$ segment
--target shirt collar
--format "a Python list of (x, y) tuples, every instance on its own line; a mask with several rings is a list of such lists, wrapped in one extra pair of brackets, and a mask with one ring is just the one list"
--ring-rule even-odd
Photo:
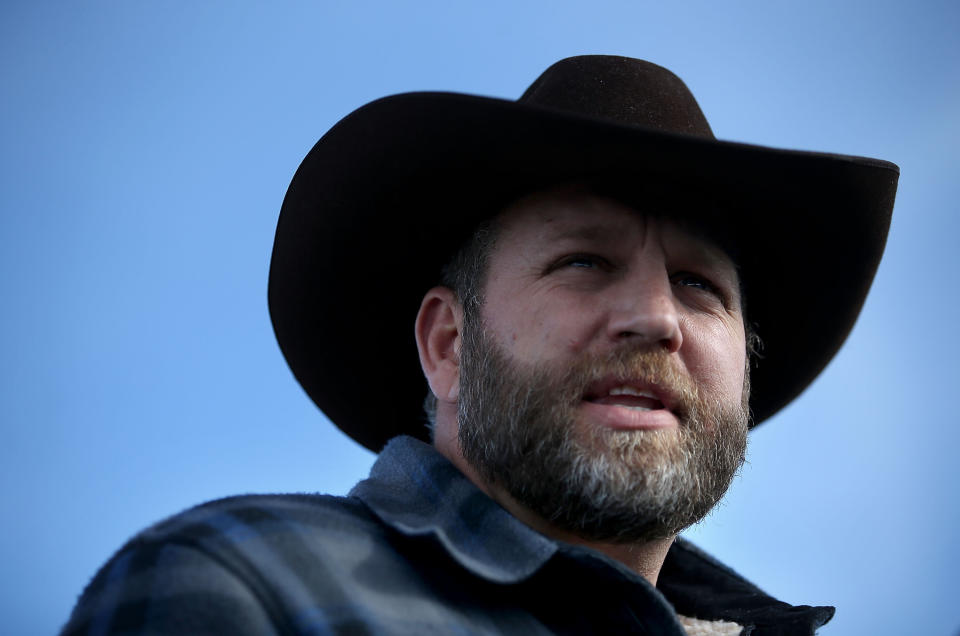
[(528, 577), (540, 568), (558, 549), (556, 543), (531, 529), (507, 512), (481, 491), (448, 460), (432, 447), (411, 437), (401, 436), (391, 440), (380, 454), (372, 468), (369, 478), (358, 483), (349, 494), (362, 500), (383, 522), (406, 535), (433, 535), (462, 566), (479, 576), (498, 583), (516, 583)]
[[(372, 467), (369, 478), (358, 483), (349, 494), (360, 499), (387, 525), (408, 536), (433, 535), (462, 566), (476, 575), (497, 583), (517, 583), (531, 576), (558, 552), (566, 558), (606, 562), (611, 568), (610, 574), (652, 590), (645, 580), (603, 555), (587, 548), (558, 543), (536, 532), (512, 516), (481, 491), (448, 460), (431, 446), (411, 437), (403, 436), (391, 439)], [(774, 599), (724, 565), (683, 539), (678, 539), (671, 548), (659, 576), (657, 588), (680, 613), (711, 619), (732, 620), (744, 625), (790, 625), (783, 633), (810, 633), (830, 619), (835, 611), (832, 607), (793, 606)]]

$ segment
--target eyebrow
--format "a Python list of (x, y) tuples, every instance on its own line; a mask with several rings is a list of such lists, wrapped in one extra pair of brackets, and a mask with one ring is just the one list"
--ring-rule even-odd
[[(623, 235), (618, 229), (605, 224), (591, 223), (584, 223), (571, 226), (563, 227), (548, 231), (547, 238), (551, 240), (574, 240), (611, 241), (619, 238)], [(679, 229), (698, 242), (704, 248), (700, 251), (713, 263), (720, 265), (730, 265), (735, 272), (739, 272), (739, 267), (731, 255), (705, 233), (687, 225), (678, 225)]]

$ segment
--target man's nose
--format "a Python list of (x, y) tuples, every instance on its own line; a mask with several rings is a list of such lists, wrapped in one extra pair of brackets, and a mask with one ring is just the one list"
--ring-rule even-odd
[(608, 326), (608, 333), (611, 339), (618, 342), (629, 340), (636, 342), (645, 342), (650, 346), (661, 346), (669, 353), (678, 352), (682, 344), (682, 336), (678, 312), (669, 278), (664, 273), (657, 276), (644, 276), (641, 280), (623, 281), (618, 290), (609, 315)]

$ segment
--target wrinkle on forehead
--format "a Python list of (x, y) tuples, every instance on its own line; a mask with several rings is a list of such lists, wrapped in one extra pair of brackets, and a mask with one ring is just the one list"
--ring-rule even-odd
[[(603, 222), (602, 217), (630, 216), (638, 223), (631, 226), (637, 229), (644, 242), (653, 234), (663, 235), (672, 232), (678, 232), (700, 243), (717, 261), (727, 261), (736, 267), (733, 257), (714, 239), (706, 228), (689, 219), (672, 216), (656, 209), (638, 209), (616, 199), (593, 191), (583, 185), (571, 185), (536, 192), (521, 198), (501, 211), (497, 218), (497, 226), (503, 230), (509, 230), (510, 226), (521, 222), (524, 216), (535, 216), (542, 222), (544, 235), (552, 240), (585, 239), (601, 242), (612, 242), (623, 237), (623, 227)], [(651, 222), (656, 222), (658, 231), (651, 231)], [(584, 218), (585, 214), (598, 216), (601, 218)]]

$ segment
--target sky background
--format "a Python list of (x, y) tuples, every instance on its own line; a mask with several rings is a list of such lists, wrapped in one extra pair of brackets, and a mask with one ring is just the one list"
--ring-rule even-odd
[(958, 215), (960, 186), (960, 2), (945, 1), (673, 2), (635, 0), (434, 2), (365, 1), (283, 2), (4, 2), (0, 5), (0, 245), (0, 611), (7, 634), (52, 634), (62, 625), (88, 578), (126, 539), (153, 522), (204, 500), (245, 492), (345, 492), (366, 473), (374, 457), (335, 429), (300, 390), (275, 344), (266, 305), (267, 273), (276, 219), (286, 187), (302, 157), (325, 131), (354, 108), (389, 93), (440, 89), (515, 99), (552, 61), (575, 54), (608, 53), (649, 59), (676, 72), (694, 92), (719, 139), (870, 156), (897, 162), (903, 171), (887, 251), (861, 318), (841, 353), (803, 397), (752, 433), (748, 462), (724, 504), (688, 536), (768, 591), (792, 603), (837, 605), (837, 617), (821, 634), (960, 634), (958, 448)]

